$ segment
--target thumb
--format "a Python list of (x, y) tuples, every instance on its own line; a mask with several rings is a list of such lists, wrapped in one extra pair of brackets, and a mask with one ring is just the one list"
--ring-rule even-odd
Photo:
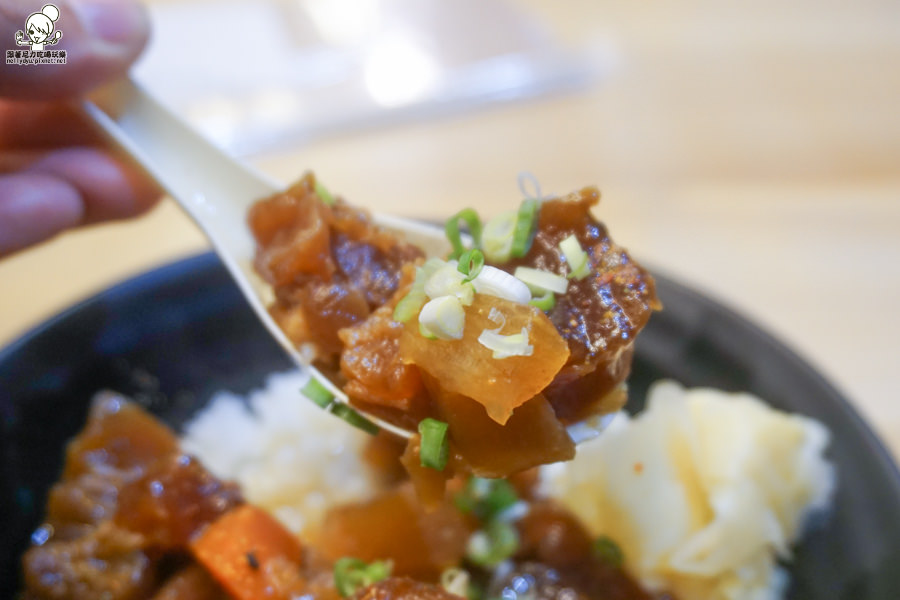
[[(149, 35), (149, 20), (143, 7), (134, 0), (57, 0), (54, 4), (59, 10), (59, 17), (54, 23), (54, 33), (63, 32), (59, 43), (45, 47), (45, 50), (66, 50), (66, 64), (28, 65), (7, 65), (5, 60), (0, 61), (0, 96), (28, 100), (55, 100), (81, 95), (95, 87), (125, 74), (146, 43)], [(27, 49), (16, 45), (16, 32), (25, 29), (25, 23), (30, 15), (41, 10), (47, 0), (4, 0), (0, 5), (0, 48), (4, 57), (8, 50)]]

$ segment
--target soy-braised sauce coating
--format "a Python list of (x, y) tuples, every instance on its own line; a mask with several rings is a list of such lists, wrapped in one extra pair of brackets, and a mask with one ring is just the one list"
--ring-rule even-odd
[(50, 492), (44, 524), (23, 559), (25, 587), (24, 598), (129, 600), (148, 597), (165, 574), (159, 567), (166, 556), (182, 554), (191, 535), (242, 500), (236, 487), (219, 481), (197, 462), (178, 453), (178, 440), (170, 430), (135, 405), (115, 395), (107, 394), (95, 399), (86, 428), (68, 446), (63, 476)]
[(352, 600), (459, 600), (460, 596), (449, 593), (437, 585), (425, 583), (406, 577), (392, 577), (369, 586), (361, 590), (354, 596)]
[(487, 596), (515, 600), (587, 600), (599, 598), (606, 600), (673, 600), (666, 594), (654, 595), (644, 590), (618, 565), (613, 565), (593, 551), (593, 540), (575, 516), (556, 504), (546, 501), (532, 503), (528, 513), (517, 525), (520, 537), (520, 548), (509, 571), (491, 582)]
[(339, 199), (332, 205), (327, 204), (317, 195), (315, 177), (308, 173), (289, 189), (254, 204), (248, 216), (248, 222), (257, 242), (255, 265), (258, 271), (274, 288), (276, 302), (272, 314), (295, 343), (313, 341), (321, 359), (332, 362), (333, 367), (343, 346), (337, 331), (363, 320), (374, 310), (388, 301), (398, 287), (402, 266), (422, 256), (421, 250), (376, 227), (367, 212), (348, 205)]
[[(647, 322), (652, 312), (660, 307), (652, 276), (631, 258), (627, 251), (612, 241), (605, 226), (591, 215), (591, 208), (599, 202), (599, 191), (592, 186), (563, 198), (546, 201), (541, 205), (532, 244), (526, 256), (498, 266), (512, 273), (517, 266), (527, 266), (566, 276), (570, 271), (558, 244), (573, 233), (590, 259), (591, 273), (583, 279), (569, 278), (567, 293), (557, 295), (555, 305), (547, 314), (569, 346), (570, 355), (565, 365), (549, 388), (545, 392), (560, 417), (566, 420), (576, 420), (580, 415), (579, 407), (594, 403), (607, 394), (628, 376), (634, 339)], [(578, 379), (591, 375), (590, 384), (578, 386)]]

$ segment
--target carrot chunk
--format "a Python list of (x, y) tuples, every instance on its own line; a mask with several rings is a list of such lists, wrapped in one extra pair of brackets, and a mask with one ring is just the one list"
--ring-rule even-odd
[(195, 557), (229, 593), (235, 600), (252, 600), (263, 599), (288, 600), (292, 591), (296, 592), (298, 581), (285, 582), (283, 575), (286, 566), (293, 566), (292, 573), (299, 573), (302, 560), (303, 549), (298, 539), (262, 509), (245, 504), (230, 511), (208, 526), (191, 544), (191, 551)]

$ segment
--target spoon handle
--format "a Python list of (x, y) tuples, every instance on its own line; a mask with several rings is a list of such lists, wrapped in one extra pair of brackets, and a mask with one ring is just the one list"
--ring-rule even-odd
[[(328, 379), (310, 364), (309, 358), (299, 351), (274, 321), (266, 308), (272, 301), (272, 290), (256, 273), (253, 267), (255, 244), (245, 219), (251, 202), (280, 190), (281, 186), (230, 157), (191, 129), (129, 79), (124, 79), (101, 90), (97, 104), (86, 100), (83, 110), (109, 137), (111, 141), (136, 161), (188, 214), (201, 228), (260, 320), (296, 363), (329, 390), (340, 404), (350, 404), (347, 396)], [(398, 435), (409, 437), (410, 433), (382, 420), (365, 415), (380, 426)]]

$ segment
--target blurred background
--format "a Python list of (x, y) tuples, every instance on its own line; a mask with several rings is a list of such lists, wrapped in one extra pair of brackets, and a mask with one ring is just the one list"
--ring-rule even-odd
[[(598, 213), (617, 240), (651, 268), (694, 287), (746, 315), (799, 352), (851, 399), (900, 457), (900, 402), (896, 402), (900, 279), (900, 3), (884, 0), (727, 3), (713, 1), (499, 0), (271, 0), (256, 2), (151, 0), (156, 37), (134, 74), (149, 90), (224, 147), (286, 183), (311, 169), (335, 192), (374, 211), (438, 220), (469, 204), (488, 217), (519, 201), (516, 174), (527, 169), (540, 180), (544, 192), (561, 193), (596, 183), (604, 194)], [(206, 250), (205, 238), (168, 200), (141, 220), (79, 230), (0, 262), (0, 346), (74, 302), (148, 268)]]

